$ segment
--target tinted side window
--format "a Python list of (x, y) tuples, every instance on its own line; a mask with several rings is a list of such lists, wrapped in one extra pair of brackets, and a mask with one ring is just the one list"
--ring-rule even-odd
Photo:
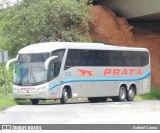
[(93, 66), (107, 66), (107, 61), (108, 63), (107, 59), (107, 55), (106, 51), (102, 50), (94, 50), (93, 53)]
[(91, 50), (80, 50), (80, 65), (83, 66), (93, 66), (93, 51)]
[(70, 49), (69, 48), (68, 53), (65, 66), (67, 67), (78, 66), (104, 66), (106, 65), (105, 62), (106, 59), (103, 58), (106, 58), (106, 52), (102, 50), (82, 50)]
[(136, 66), (134, 67), (144, 66), (148, 64), (149, 62), (149, 56), (148, 52), (134, 51), (125, 51), (107, 50), (109, 51), (101, 50), (81, 50), (71, 49), (67, 51), (69, 52), (68, 53), (66, 61), (66, 66), (102, 66), (112, 66), (129, 67)]
[(69, 49), (68, 52), (66, 60), (65, 66), (69, 67), (74, 66), (79, 66), (80, 64), (80, 50), (76, 50), (75, 48), (75, 50)]
[(148, 65), (149, 63), (149, 53), (147, 52), (143, 52), (141, 55), (141, 65), (144, 66)]
[(149, 54), (148, 52), (134, 51), (105, 51), (107, 52), (108, 60), (107, 59), (108, 64), (105, 65), (108, 66), (122, 66), (122, 67), (126, 66), (131, 67), (133, 66), (138, 67), (147, 65), (149, 62)]
[(59, 75), (59, 72), (60, 68), (58, 62), (51, 61), (49, 67), (48, 75), (48, 79), (49, 81), (53, 79)]
[(55, 68), (54, 67), (54, 63), (51, 62), (49, 67), (49, 71), (48, 75), (49, 81), (53, 79), (54, 79), (55, 73), (54, 72)]
[(119, 51), (119, 66), (132, 66), (131, 59), (131, 55), (130, 51)]
[(52, 56), (58, 56), (58, 62), (61, 63), (62, 62), (65, 50), (66, 49), (59, 49), (61, 50), (56, 50), (51, 53)]
[(131, 60), (132, 66), (141, 66), (141, 63), (140, 52), (136, 51), (132, 51), (131, 54)]
[(108, 55), (108, 66), (119, 66), (120, 65), (119, 52), (117, 51), (107, 51)]
[(51, 53), (52, 56), (58, 56), (58, 60), (56, 65), (56, 69), (57, 73), (59, 73), (61, 66), (64, 54), (65, 50), (66, 49), (59, 49), (61, 50), (56, 50)]

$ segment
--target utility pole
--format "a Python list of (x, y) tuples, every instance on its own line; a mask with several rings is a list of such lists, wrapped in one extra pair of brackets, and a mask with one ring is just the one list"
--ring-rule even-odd
[(6, 51), (2, 51), (4, 50), (0, 51), (0, 63), (2, 63), (2, 67), (4, 80), (4, 93), (6, 99), (7, 97), (7, 91), (6, 82), (6, 78), (5, 71), (4, 64), (8, 59), (8, 52)]
[(2, 52), (2, 67), (3, 71), (4, 83), (4, 90), (5, 98), (7, 98), (7, 94), (6, 81), (6, 77), (4, 67), (4, 55), (2, 50), (1, 54)]

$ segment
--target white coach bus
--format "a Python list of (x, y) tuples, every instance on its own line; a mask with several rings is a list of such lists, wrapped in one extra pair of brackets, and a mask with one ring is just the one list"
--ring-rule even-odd
[(82, 98), (87, 97), (90, 102), (96, 102), (105, 101), (109, 98), (112, 98), (113, 101), (133, 101), (135, 96), (145, 94), (150, 92), (151, 81), (150, 78), (151, 71), (150, 70), (150, 57), (148, 49), (144, 48), (133, 48), (113, 46), (101, 44), (91, 43), (57, 42), (49, 42), (43, 43), (30, 45), (21, 49), (18, 53), (17, 57), (7, 62), (7, 70), (11, 62), (15, 62), (14, 68), (13, 87), (13, 93), (15, 99), (30, 99), (32, 102), (32, 104), (38, 104), (39, 100), (50, 99), (60, 99), (60, 102), (63, 104), (67, 103), (67, 98)]

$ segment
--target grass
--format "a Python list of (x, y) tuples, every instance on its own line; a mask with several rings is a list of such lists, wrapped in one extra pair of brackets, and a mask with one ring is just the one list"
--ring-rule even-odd
[(143, 95), (139, 96), (136, 96), (135, 99), (138, 100), (160, 100), (160, 89), (152, 87), (151, 92), (148, 94)]
[[(7, 99), (4, 95), (0, 95), (0, 111), (1, 111), (11, 106), (20, 105), (31, 105), (31, 101), (29, 100), (14, 100), (14, 99), (12, 94), (8, 94)], [(56, 101), (54, 100), (40, 100), (40, 104), (50, 104)]]
[(7, 99), (4, 95), (0, 95), (0, 111), (1, 111), (6, 108), (12, 106), (16, 105), (16, 103), (13, 98), (12, 94), (9, 94), (7, 97)]

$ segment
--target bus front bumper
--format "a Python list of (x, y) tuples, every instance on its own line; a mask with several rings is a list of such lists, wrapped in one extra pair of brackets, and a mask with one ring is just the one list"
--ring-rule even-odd
[(49, 99), (49, 91), (47, 87), (46, 86), (32, 87), (21, 87), (14, 85), (13, 86), (13, 95), (15, 99)]

